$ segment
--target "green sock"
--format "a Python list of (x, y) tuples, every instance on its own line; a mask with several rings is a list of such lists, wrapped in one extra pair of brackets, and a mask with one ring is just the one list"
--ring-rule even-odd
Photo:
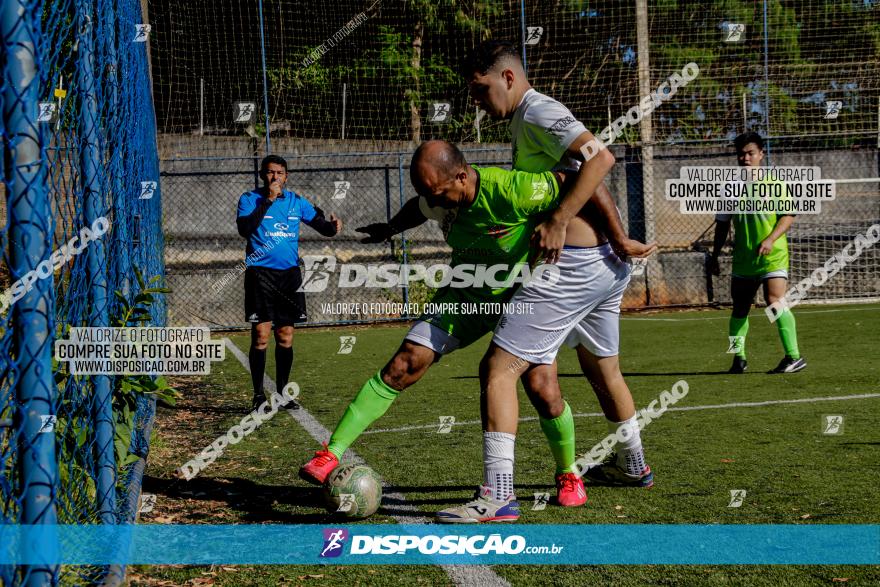
[(742, 336), (742, 346), (740, 351), (735, 354), (744, 359), (746, 358), (745, 345), (745, 338), (749, 329), (749, 325), (748, 316), (741, 318), (737, 318), (731, 315), (729, 322), (729, 336)]
[(797, 342), (796, 325), (796, 321), (792, 313), (789, 308), (784, 308), (777, 319), (776, 323), (779, 333), (786, 355), (794, 359), (799, 359), (800, 355)]
[(330, 439), (328, 450), (340, 459), (348, 447), (376, 420), (386, 412), (398, 395), (398, 391), (388, 386), (382, 379), (381, 372), (379, 372), (365, 383), (353, 401), (350, 403)]
[(559, 417), (552, 419), (539, 418), (540, 425), (548, 441), (550, 449), (556, 462), (556, 474), (574, 471), (575, 457), (575, 434), (573, 417), (569, 405), (565, 401), (565, 409)]

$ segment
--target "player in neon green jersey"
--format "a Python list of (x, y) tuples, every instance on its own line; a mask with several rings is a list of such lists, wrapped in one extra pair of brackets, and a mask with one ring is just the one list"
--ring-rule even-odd
[[(730, 348), (736, 352), (729, 373), (740, 374), (747, 369), (745, 341), (749, 328), (748, 315), (759, 287), (763, 286), (764, 298), (768, 305), (778, 301), (786, 294), (789, 259), (786, 233), (794, 222), (794, 216), (762, 213), (758, 214), (717, 214), (713, 251), (708, 260), (708, 270), (715, 275), (720, 275), (718, 257), (729, 233), (732, 218), (735, 236), (731, 285), (733, 308), (729, 323)], [(806, 361), (800, 354), (797, 341), (795, 317), (787, 306), (779, 313), (776, 323), (785, 353), (784, 357), (772, 373), (793, 373), (806, 368)], [(734, 142), (740, 166), (759, 167), (764, 159), (764, 140), (756, 133), (750, 132), (738, 136)]]
[[(420, 197), (411, 199), (389, 223), (373, 224), (358, 230), (368, 235), (362, 242), (383, 242), (393, 235), (421, 224), (430, 217), (440, 221), (449, 245), (453, 248), (452, 265), (454, 270), (469, 265), (490, 267), (501, 265), (468, 287), (456, 287), (455, 281), (437, 292), (431, 304), (487, 304), (507, 301), (513, 292), (511, 279), (517, 269), (527, 265), (531, 238), (544, 213), (553, 210), (560, 201), (560, 187), (566, 176), (563, 172), (532, 173), (470, 166), (456, 147), (444, 141), (429, 141), (416, 149), (411, 166), (411, 180)], [(300, 476), (309, 482), (322, 483), (337, 465), (340, 457), (366, 428), (385, 413), (399, 393), (419, 380), (439, 356), (471, 344), (495, 328), (499, 313), (470, 314), (464, 315), (451, 311), (436, 315), (424, 316), (413, 325), (399, 349), (383, 369), (366, 382), (346, 410), (327, 446), (300, 469)], [(516, 503), (512, 502), (499, 516), (518, 517)], [(526, 373), (524, 385), (530, 384)], [(467, 278), (457, 280), (461, 286)]]

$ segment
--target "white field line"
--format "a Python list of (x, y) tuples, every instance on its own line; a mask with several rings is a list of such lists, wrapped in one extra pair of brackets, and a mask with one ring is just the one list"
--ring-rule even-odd
[[(476, 586), (483, 587), (510, 587), (509, 583), (494, 573), (489, 566), (475, 565), (439, 565), (446, 573), (455, 585), (466, 587)], [(297, 410), (285, 410), (318, 444), (325, 442), (332, 436), (330, 432), (302, 406)], [(414, 505), (406, 503), (404, 495), (398, 492), (383, 492), (394, 504), (395, 509), (404, 511), (408, 513), (390, 516), (399, 524), (424, 524), (429, 523)], [(225, 345), (238, 360), (244, 369), (250, 373), (248, 357), (228, 338), (223, 338)], [(366, 464), (364, 460), (349, 448), (343, 456), (347, 462)], [(264, 375), (264, 390), (270, 395), (276, 391), (275, 381)]]
[[(729, 316), (725, 315), (723, 316), (714, 316), (687, 318), (656, 318), (628, 316), (621, 316), (620, 320), (635, 321), (659, 321), (670, 322), (693, 321), (728, 320)], [(841, 308), (837, 309), (814, 310), (806, 309), (798, 309), (797, 315), (804, 314), (834, 313), (847, 312), (870, 311), (880, 311), (880, 308)], [(752, 311), (749, 316), (764, 316), (763, 311)], [(797, 305), (801, 307), (806, 304), (818, 304), (822, 302), (812, 301)], [(835, 301), (830, 303), (838, 303), (843, 304), (844, 302)]]
[[(695, 411), (717, 409), (748, 408), (775, 405), (793, 404), (880, 398), (880, 392), (854, 395), (827, 397), (806, 398), (783, 400), (772, 400), (757, 402), (741, 402), (722, 404), (675, 407), (667, 408), (667, 412), (680, 411)], [(362, 434), (370, 434), (404, 432), (416, 430), (438, 429), (439, 423), (425, 425), (413, 425), (391, 428), (368, 430)], [(575, 413), (572, 417), (605, 417), (602, 412), (590, 412), (588, 413)], [(454, 422), (452, 426), (460, 426), (481, 425), (481, 420)], [(520, 418), (518, 422), (538, 421), (536, 416)]]
[(862, 183), (867, 183), (880, 182), (880, 177), (876, 177), (874, 178), (857, 178), (841, 179), (837, 179), (831, 180), (839, 184)]

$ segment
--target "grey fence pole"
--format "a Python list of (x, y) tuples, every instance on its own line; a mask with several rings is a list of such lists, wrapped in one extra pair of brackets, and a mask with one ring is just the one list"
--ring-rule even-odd
[(266, 132), (266, 155), (271, 154), (270, 131), (268, 96), (267, 71), (266, 61), (265, 40), (263, 9), (263, 1), (259, 0), (258, 6), (259, 8), (260, 34), (260, 41), (262, 65), (263, 91)]
[[(391, 208), (391, 199), (390, 176), (390, 168), (387, 164), (384, 170), (385, 192), (386, 222), (390, 222), (392, 217)], [(393, 239), (389, 239), (388, 243), (390, 251), (391, 257), (395, 259), (396, 251), (395, 243)]]
[[(108, 216), (103, 194), (100, 168), (103, 164), (97, 108), (97, 90), (94, 67), (94, 7), (91, 1), (84, 1), (77, 4), (77, 16), (79, 28), (77, 69), (80, 100), (80, 158), (82, 181), (82, 197), (84, 201), (84, 223), (89, 226), (98, 218)], [(94, 394), (92, 405), (92, 416), (95, 426), (98, 511), (103, 524), (116, 524), (116, 487), (117, 473), (115, 457), (114, 430), (110, 377), (106, 375), (95, 375), (93, 380)], [(89, 326), (106, 327), (109, 322), (109, 307), (106, 246), (102, 239), (97, 239), (87, 248), (87, 270), (90, 294), (89, 315)]]
[[(401, 233), (402, 259), (402, 271), (404, 275), (403, 286), (403, 299), (404, 307), (408, 308), (409, 299), (408, 284), (408, 254), (406, 236), (405, 231)], [(404, 202), (404, 187), (403, 164), (403, 159), (402, 154), (398, 154), (399, 195), (399, 204), (402, 209)]]
[(259, 165), (259, 161), (257, 142), (256, 138), (252, 139), (253, 143), (253, 156), (252, 160), (254, 183), (254, 188), (255, 190), (260, 188)]
[[(654, 164), (652, 114), (642, 116), (640, 123), (641, 144), (642, 191), (644, 218), (645, 242), (650, 243), (655, 241), (656, 237), (654, 203)], [(637, 27), (638, 73), (639, 96), (648, 96), (650, 92), (650, 50), (647, 0), (637, 0), (636, 5)], [(651, 305), (650, 277), (652, 265), (657, 262), (656, 258), (650, 260), (645, 268), (645, 305)]]
[[(13, 280), (23, 278), (49, 257), (52, 237), (51, 213), (39, 125), (37, 121), (40, 77), (39, 31), (40, 13), (19, 0), (4, 0), (0, 5), (0, 38), (6, 52), (2, 104), (3, 125), (8, 139), (5, 176), (9, 225), (10, 272)], [(45, 424), (51, 421), (56, 394), (51, 357), (54, 316), (53, 278), (51, 274), (44, 279), (37, 279), (31, 288), (10, 310), (10, 328), (14, 329), (15, 366), (9, 371), (15, 381), (18, 410), (14, 411), (18, 431), (17, 462), (20, 476), (21, 500), (20, 523), (27, 525), (53, 525), (58, 522), (54, 497), (58, 476), (54, 433), (40, 433)], [(53, 584), (57, 567), (46, 565), (25, 567), (25, 584), (30, 587)]]
[(525, 4), (525, 0), (520, 0), (521, 37), (522, 58), (524, 71), (527, 76), (528, 70), (527, 66), (526, 49), (526, 27)]
[(763, 0), (764, 56), (765, 99), (765, 148), (767, 159), (767, 165), (770, 165), (771, 157), (771, 142), (770, 138), (772, 134), (770, 124), (770, 104), (769, 67), (768, 63), (769, 55), (769, 40), (768, 17), (768, 9), (767, 0)]

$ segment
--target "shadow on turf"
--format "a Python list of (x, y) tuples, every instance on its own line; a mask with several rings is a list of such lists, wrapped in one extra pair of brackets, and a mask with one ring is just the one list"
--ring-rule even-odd
[[(392, 515), (396, 513), (394, 509), (387, 507), (406, 503), (411, 506), (428, 505), (438, 505), (459, 504), (463, 498), (469, 498), (476, 490), (476, 485), (467, 485), (463, 486), (391, 486), (384, 489), (382, 512)], [(553, 490), (553, 484), (542, 484), (523, 485), (517, 484), (518, 493), (521, 489), (523, 495), (530, 494), (532, 490), (544, 492)], [(414, 498), (409, 496), (413, 493), (429, 493), (434, 494), (455, 493), (450, 496), (434, 498)], [(388, 494), (393, 492), (402, 493), (405, 497), (405, 501), (390, 498)], [(460, 495), (463, 491), (467, 495)], [(412, 511), (405, 512), (411, 515)]]
[[(721, 371), (700, 371), (678, 372), (627, 372), (621, 373), (625, 377), (662, 376), (687, 376), (710, 375), (730, 375), (726, 369)], [(583, 373), (558, 373), (557, 378), (584, 378)], [(452, 377), (450, 379), (479, 379), (478, 375), (464, 375)], [(763, 372), (756, 371), (752, 372), (747, 372), (741, 375), (749, 375), (760, 374)]]
[(205, 405), (201, 406), (197, 405), (175, 406), (162, 405), (163, 409), (168, 409), (172, 411), (181, 410), (190, 413), (221, 414), (231, 414), (242, 415), (246, 414), (250, 404), (239, 404), (234, 403), (230, 404), (217, 406), (211, 405)]
[[(726, 369), (721, 371), (701, 371), (679, 372), (627, 372), (621, 373), (625, 377), (659, 376), (686, 376), (709, 375), (730, 375)], [(557, 377), (583, 377), (583, 374), (561, 374)], [(746, 372), (741, 375), (753, 375), (759, 372)]]
[(269, 522), (293, 524), (300, 523), (322, 523), (328, 520), (327, 513), (296, 514), (276, 509), (278, 505), (285, 504), (318, 508), (323, 510), (324, 504), (319, 487), (308, 487), (261, 485), (250, 480), (236, 477), (224, 478), (197, 477), (189, 481), (144, 475), (142, 488), (147, 492), (153, 492), (170, 498), (203, 500), (224, 502), (239, 513), (235, 521), (252, 522)]
[[(305, 523), (329, 523), (333, 518), (326, 513), (295, 514), (277, 510), (277, 505), (285, 504), (323, 509), (324, 504), (319, 487), (276, 486), (259, 484), (247, 479), (233, 477), (223, 478), (197, 477), (189, 481), (145, 475), (143, 479), (143, 490), (174, 499), (187, 499), (224, 502), (238, 513), (234, 521), (254, 523), (267, 522), (292, 524)], [(420, 513), (412, 511), (411, 506), (434, 506), (458, 503), (462, 500), (462, 492), (469, 494), (476, 488), (472, 485), (456, 486), (394, 486), (385, 488), (380, 514), (395, 516), (430, 515), (430, 512)], [(553, 490), (550, 484), (517, 485), (526, 494), (529, 490), (544, 491)], [(409, 497), (413, 493), (447, 494), (446, 497), (416, 499)], [(391, 498), (388, 493), (398, 492), (407, 496), (405, 500)]]

